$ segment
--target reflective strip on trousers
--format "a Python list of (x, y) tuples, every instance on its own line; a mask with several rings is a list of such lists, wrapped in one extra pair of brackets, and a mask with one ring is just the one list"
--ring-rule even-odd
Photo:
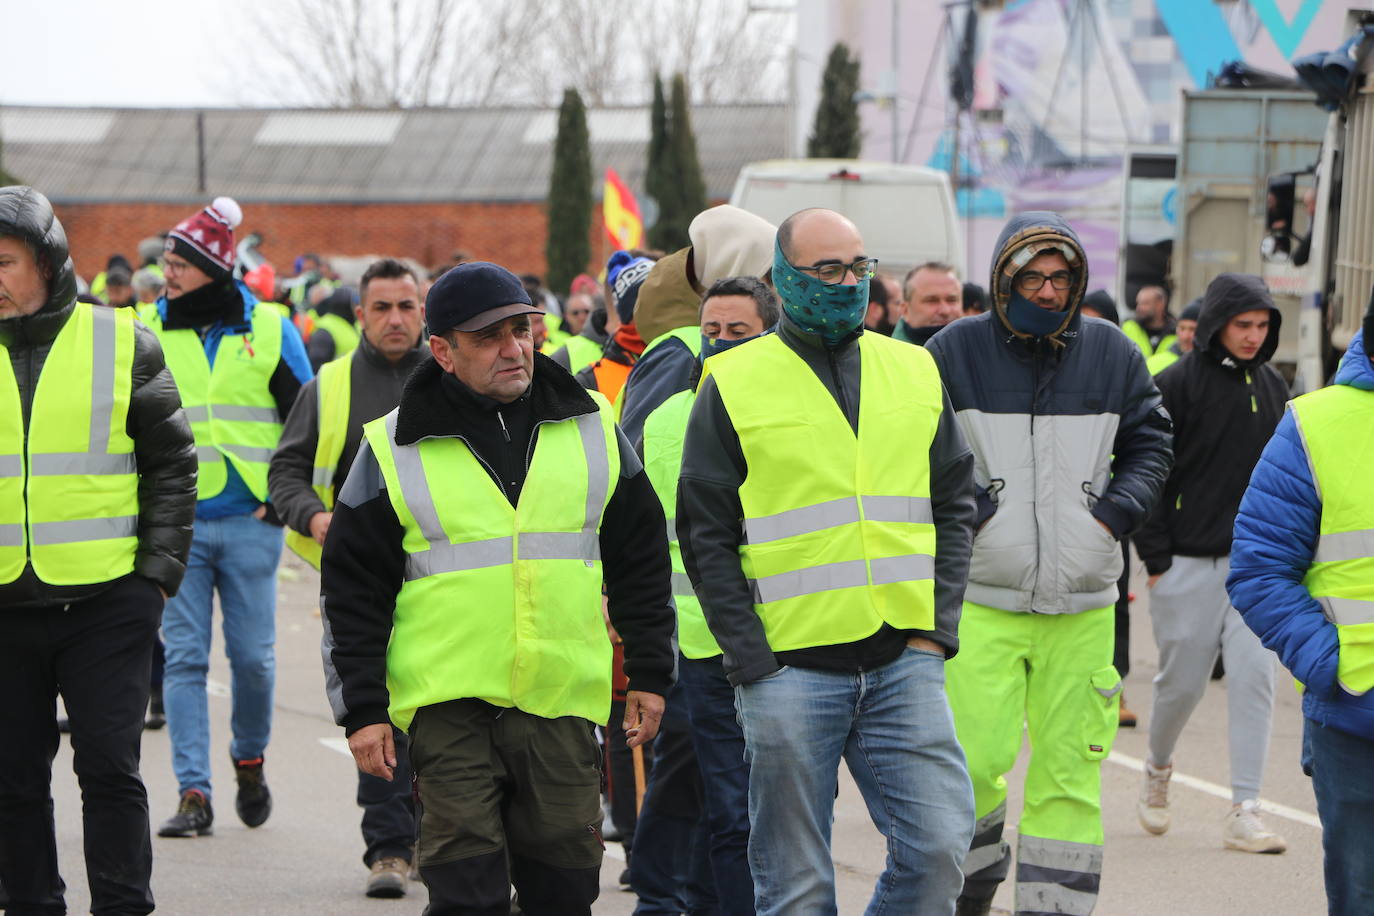
[(397, 412), (387, 414), (384, 426), (393, 457), (403, 499), (430, 548), (407, 556), (406, 579), (410, 580), (443, 573), (469, 570), (513, 562), (517, 558), (531, 560), (576, 559), (591, 565), (600, 559), (598, 524), (608, 491), (609, 459), (598, 413), (583, 415), (576, 419), (587, 459), (588, 473), (588, 495), (583, 529), (575, 532), (520, 532), (517, 552), (512, 550), (513, 540), (508, 537), (452, 544), (440, 521), (420, 456), (418, 447), (397, 447), (394, 442)]
[(136, 461), (133, 453), (117, 454), (93, 453), (48, 453), (30, 455), (30, 475), (35, 476), (83, 475), (116, 475), (137, 473)]
[(1072, 914), (1076, 916), (1088, 916), (1094, 908), (1098, 894), (1102, 864), (1102, 846), (1022, 835), (1018, 841), (1016, 902), (1018, 911)]
[[(786, 511), (772, 515), (745, 520), (745, 543), (757, 544), (816, 532), (860, 521), (859, 502), (853, 496), (838, 499)], [(863, 496), (863, 518), (871, 521), (928, 524), (934, 523), (929, 498), (894, 496)]]
[(138, 515), (109, 518), (85, 519), (30, 523), (31, 542), (36, 546), (46, 546), (136, 536)]
[(1322, 607), (1326, 617), (1332, 622), (1341, 626), (1350, 626), (1374, 622), (1374, 601), (1358, 599), (1326, 596), (1314, 596)]

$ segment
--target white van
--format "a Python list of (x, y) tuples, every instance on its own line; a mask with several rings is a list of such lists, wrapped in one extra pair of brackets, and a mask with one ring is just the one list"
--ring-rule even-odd
[(746, 165), (739, 174), (729, 202), (777, 225), (799, 210), (811, 207), (829, 208), (844, 214), (856, 224), (864, 239), (866, 254), (879, 258), (879, 270), (900, 280), (910, 268), (929, 261), (942, 261), (953, 265), (963, 274), (963, 253), (953, 196), (947, 172), (926, 167), (846, 159), (765, 160)]

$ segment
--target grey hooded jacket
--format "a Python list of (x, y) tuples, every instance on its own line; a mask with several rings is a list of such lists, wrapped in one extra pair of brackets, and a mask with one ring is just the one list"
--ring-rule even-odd
[(1064, 615), (1114, 605), (1123, 558), (1119, 542), (1143, 524), (1158, 497), (1171, 464), (1171, 424), (1138, 347), (1107, 321), (1078, 315), (1087, 277), (1081, 266), (1070, 296), (1067, 319), (1056, 333), (1059, 343), (1013, 334), (1006, 314), (1011, 275), (1025, 263), (1018, 252), (1034, 240), (1069, 247), (1077, 253), (1076, 265), (1086, 264), (1081, 244), (1064, 220), (1051, 212), (1030, 212), (1011, 219), (999, 240), (992, 271), (993, 311), (954, 322), (926, 343), (940, 370), (961, 427), (974, 453), (979, 514), (966, 593), (967, 601), (1008, 611)]

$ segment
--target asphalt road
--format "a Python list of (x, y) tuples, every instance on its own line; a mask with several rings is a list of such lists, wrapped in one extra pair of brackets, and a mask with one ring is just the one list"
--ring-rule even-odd
[[(326, 707), (318, 650), (319, 628), (315, 574), (290, 556), (279, 592), (276, 719), (265, 767), (276, 805), (270, 821), (253, 831), (239, 823), (233, 812), (233, 779), (228, 757), (228, 671), (216, 640), (211, 702), (217, 818), (213, 837), (184, 840), (154, 838), (154, 889), (160, 912), (190, 916), (273, 914), (353, 914), (420, 913), (425, 899), (424, 886), (413, 882), (409, 896), (397, 902), (365, 899), (354, 767)], [(1282, 672), (1263, 799), (1271, 805), (1270, 824), (1286, 836), (1290, 850), (1281, 856), (1260, 856), (1223, 850), (1220, 825), (1229, 805), (1224, 682), (1214, 682), (1183, 736), (1175, 761), (1173, 829), (1163, 837), (1148, 836), (1137, 824), (1134, 810), (1146, 740), (1143, 728), (1120, 732), (1112, 756), (1102, 769), (1107, 854), (1097, 914), (1117, 916), (1222, 916), (1226, 914), (1324, 914), (1319, 831), (1311, 788), (1298, 766), (1301, 731), (1300, 704), (1290, 680)], [(846, 774), (836, 809), (834, 856), (840, 913), (861, 913), (884, 861), (884, 846)], [(53, 769), (60, 853), (71, 913), (87, 912), (89, 903), (81, 854), (80, 803), (66, 742)], [(1129, 704), (1147, 723), (1155, 659), (1142, 576), (1132, 622), (1132, 668), (1125, 689)], [(166, 730), (145, 733), (144, 767), (154, 827), (173, 812), (177, 801)], [(597, 914), (630, 914), (634, 897), (618, 889), (615, 879), (624, 863), (608, 854)], [(1010, 777), (1012, 823), (1020, 806), (1020, 766)], [(994, 912), (1011, 912), (1012, 889), (1009, 882), (998, 896)]]

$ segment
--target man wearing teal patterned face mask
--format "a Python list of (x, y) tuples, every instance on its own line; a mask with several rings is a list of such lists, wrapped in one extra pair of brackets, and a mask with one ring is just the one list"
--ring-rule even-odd
[[(862, 330), (873, 263), (854, 224), (834, 211), (814, 209), (795, 214), (778, 228), (772, 279), (784, 310), (776, 332), (709, 357), (688, 419), (676, 495), (676, 526), (686, 579), (731, 685), (748, 767), (749, 859), (759, 914), (836, 911), (829, 835), (838, 767), (844, 758), (887, 841), (888, 858), (870, 909), (921, 915), (951, 913), (962, 882), (961, 865), (973, 834), (973, 797), (944, 690), (944, 661), (958, 649), (958, 622), (972, 536), (972, 460), (931, 357), (924, 349)], [(680, 667), (690, 694), (695, 667)]]

